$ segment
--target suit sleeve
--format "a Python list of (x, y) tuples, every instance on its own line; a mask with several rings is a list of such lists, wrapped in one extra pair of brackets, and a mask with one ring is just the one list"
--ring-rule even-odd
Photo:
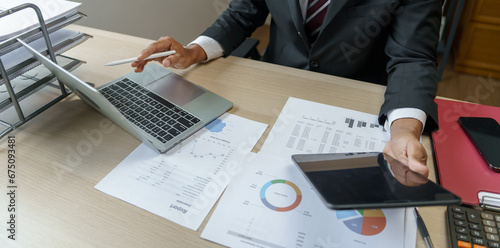
[(201, 34), (212, 38), (218, 42), (224, 50), (224, 57), (229, 56), (233, 50), (237, 48), (242, 42), (254, 32), (256, 28), (263, 25), (269, 13), (265, 0), (232, 0), (229, 5), (228, 9), (226, 9), (210, 27)]
[(438, 125), (437, 106), (434, 100), (437, 90), (438, 83), (437, 60), (437, 47), (439, 40), (439, 32), (441, 20), (442, 0), (425, 0), (421, 1), (409, 0), (402, 0), (399, 6), (395, 7), (390, 32), (386, 45), (385, 51), (389, 58), (387, 65), (388, 78), (387, 87), (385, 94), (385, 100), (380, 112), (379, 121), (384, 122), (387, 117), (387, 112), (393, 109), (409, 107), (421, 109), (428, 115), (427, 122), (425, 126), (427, 131), (435, 130)]

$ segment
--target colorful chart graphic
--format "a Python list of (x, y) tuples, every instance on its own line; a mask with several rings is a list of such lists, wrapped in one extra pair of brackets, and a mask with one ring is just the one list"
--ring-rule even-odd
[(352, 231), (362, 235), (368, 235), (366, 236), (376, 235), (383, 231), (386, 225), (386, 219), (384, 213), (379, 209), (367, 209), (365, 210), (345, 210), (337, 211), (336, 214), (338, 219), (343, 221), (344, 224)]
[[(260, 197), (264, 205), (270, 209), (275, 211), (284, 212), (292, 210), (297, 207), (300, 203), (302, 198), (302, 194), (299, 188), (293, 183), (292, 182), (280, 179), (276, 179), (278, 180), (273, 180), (265, 184), (261, 189), (260, 193)], [(295, 191), (296, 197), (294, 202), (290, 205), (282, 207), (277, 207), (270, 203), (266, 197), (266, 192), (269, 188), (271, 186), (275, 184), (285, 184), (291, 187)]]

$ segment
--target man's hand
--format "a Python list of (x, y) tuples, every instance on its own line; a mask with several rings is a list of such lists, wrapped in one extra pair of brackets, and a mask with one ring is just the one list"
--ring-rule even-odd
[(409, 167), (403, 164), (391, 157), (386, 154), (384, 154), (384, 158), (387, 162), (388, 163), (393, 174), (396, 179), (403, 185), (411, 187), (419, 186), (427, 183), (429, 180), (421, 175), (409, 169)]
[(391, 139), (386, 145), (383, 152), (394, 158), (405, 165), (411, 170), (428, 178), (429, 170), (426, 165), (427, 159), (427, 153), (420, 141), (420, 137), (423, 127), (422, 123), (419, 120), (411, 118), (402, 118), (394, 121), (391, 126)]
[[(146, 64), (150, 61), (157, 61), (161, 63), (165, 67), (170, 67), (178, 69), (185, 69), (194, 64), (206, 60), (207, 56), (203, 49), (199, 45), (193, 44), (187, 47), (182, 46), (181, 44), (172, 38), (167, 36), (168, 37), (162, 37), (157, 41), (151, 44), (141, 52), (141, 53), (137, 58), (138, 61), (131, 64), (132, 67), (135, 67), (135, 72), (142, 72)], [(173, 55), (149, 60), (143, 60), (147, 57), (155, 53), (164, 52), (165, 51), (174, 50), (177, 52)]]

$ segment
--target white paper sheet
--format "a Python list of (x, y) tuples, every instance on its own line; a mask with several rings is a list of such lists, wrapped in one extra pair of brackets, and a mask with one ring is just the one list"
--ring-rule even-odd
[(267, 127), (267, 125), (226, 113), (222, 116), (195, 134), (164, 154), (160, 154), (145, 145), (141, 145), (126, 158), (98, 184), (95, 188), (188, 228), (197, 230), (233, 176), (241, 171), (243, 162), (252, 155), (251, 151)]
[[(257, 160), (231, 183), (221, 199), (212, 217), (202, 233), (203, 238), (225, 245), (237, 247), (388, 247), (416, 247), (416, 221), (410, 208), (382, 210), (387, 222), (386, 228), (376, 235), (364, 235), (345, 228), (347, 219), (338, 218), (335, 212), (329, 211), (304, 181), (300, 172), (296, 170), (290, 158), (292, 154), (307, 153), (367, 152), (381, 152), (391, 136), (377, 123), (378, 116), (295, 98), (289, 98), (259, 153)], [(275, 189), (274, 205), (271, 200), (266, 204), (287, 207), (293, 206), (290, 199), (296, 199), (292, 189), (300, 189), (302, 200), (292, 211), (283, 212), (271, 211), (262, 200), (261, 192), (265, 185), (278, 179), (295, 183), (296, 188), (285, 183), (276, 183), (282, 189)], [(353, 211), (353, 221), (366, 220), (359, 216), (360, 212)], [(375, 227), (366, 227), (374, 231)], [(236, 216), (242, 216), (239, 220)], [(265, 191), (266, 197), (269, 192)], [(274, 187), (275, 183), (270, 183)]]
[(273, 154), (278, 154), (283, 157), (301, 153), (325, 153), (382, 151), (385, 145), (389, 141), (390, 137), (388, 132), (384, 131), (382, 126), (378, 124), (377, 116), (365, 113), (304, 100), (295, 98), (289, 98), (273, 128), (260, 151)]
[(235, 177), (226, 190), (212, 216), (204, 230), (201, 237), (229, 247), (270, 247), (274, 248), (283, 247), (311, 247), (324, 248), (328, 247), (371, 248), (381, 247), (388, 248), (400, 248), (404, 246), (405, 238), (405, 208), (362, 210), (353, 210), (335, 211), (327, 208), (311, 187), (293, 164), (290, 159), (279, 159), (275, 156), (259, 153), (255, 159), (247, 166), (243, 172)]
[[(4, 11), (11, 8), (18, 6), (25, 3), (31, 3), (36, 5), (42, 13), (43, 18), (46, 24), (58, 18), (77, 12), (81, 4), (77, 2), (61, 0), (53, 0), (49, 1), (45, 0), (18, 0), (14, 1), (10, 0), (0, 0), (0, 11)], [(0, 25), (3, 29), (0, 29), (0, 41), (2, 41), (16, 36), (33, 28), (40, 26), (36, 13), (32, 8), (28, 8), (9, 15), (2, 18), (0, 18)]]

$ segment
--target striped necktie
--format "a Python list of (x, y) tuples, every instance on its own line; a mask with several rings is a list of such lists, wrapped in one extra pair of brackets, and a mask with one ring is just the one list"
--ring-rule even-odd
[(308, 36), (311, 43), (315, 41), (320, 31), (324, 18), (326, 14), (327, 8), (331, 0), (309, 0), (307, 8), (305, 27)]

